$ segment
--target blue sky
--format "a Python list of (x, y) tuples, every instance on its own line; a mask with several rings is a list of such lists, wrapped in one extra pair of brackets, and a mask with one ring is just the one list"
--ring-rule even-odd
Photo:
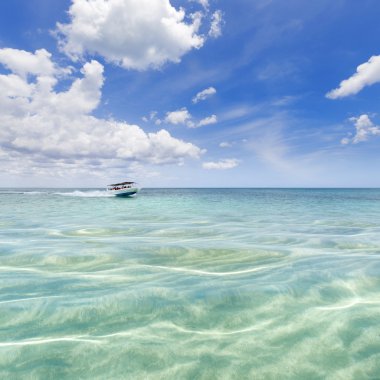
[(367, 187), (380, 186), (379, 168), (380, 118), (377, 113), (380, 93), (380, 62), (378, 47), (380, 3), (375, 0), (306, 1), (302, 0), (208, 0), (191, 1), (167, 0), (86, 0), (64, 1), (36, 0), (0, 1), (0, 182), (2, 186), (100, 186), (119, 180), (134, 178), (144, 186), (193, 187)]

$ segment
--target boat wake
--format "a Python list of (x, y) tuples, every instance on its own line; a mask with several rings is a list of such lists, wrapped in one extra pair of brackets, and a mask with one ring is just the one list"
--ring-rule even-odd
[(12, 195), (16, 194), (29, 195), (38, 195), (47, 193), (48, 192), (40, 191), (5, 191), (1, 190), (0, 193), (0, 195)]
[(104, 190), (92, 190), (86, 191), (74, 190), (76, 191), (66, 192), (57, 192), (53, 194), (57, 195), (73, 197), (113, 197), (114, 195)]

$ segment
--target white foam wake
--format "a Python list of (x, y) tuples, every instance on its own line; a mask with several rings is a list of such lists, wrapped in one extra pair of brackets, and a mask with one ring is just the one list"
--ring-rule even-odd
[(114, 195), (104, 190), (92, 190), (86, 191), (74, 190), (76, 191), (68, 192), (57, 192), (53, 194), (58, 195), (65, 196), (78, 197), (113, 197)]
[(0, 195), (4, 195), (2, 194), (9, 195), (17, 194), (28, 195), (35, 195), (46, 194), (49, 192), (43, 191), (31, 191), (27, 190), (23, 191), (7, 191), (1, 190), (0, 193)]

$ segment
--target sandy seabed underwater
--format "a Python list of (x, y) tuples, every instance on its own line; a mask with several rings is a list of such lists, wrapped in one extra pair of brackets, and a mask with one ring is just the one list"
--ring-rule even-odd
[(0, 379), (332, 379), (380, 379), (380, 189), (145, 189), (136, 198), (109, 197), (103, 190), (0, 189)]

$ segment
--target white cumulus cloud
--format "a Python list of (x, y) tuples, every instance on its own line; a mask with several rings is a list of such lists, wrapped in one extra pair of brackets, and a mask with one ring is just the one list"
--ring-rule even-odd
[(210, 97), (216, 93), (216, 89), (213, 87), (209, 87), (199, 92), (193, 97), (192, 102), (195, 104), (206, 99)]
[(219, 145), (219, 147), (223, 148), (227, 148), (232, 146), (231, 143), (227, 142), (221, 142)]
[(169, 112), (166, 113), (165, 122), (168, 123), (176, 125), (179, 124), (184, 124), (191, 119), (191, 115), (188, 110), (184, 107), (180, 109), (175, 111)]
[(186, 107), (184, 107), (175, 111), (167, 112), (164, 121), (169, 124), (178, 125), (185, 125), (190, 128), (196, 128), (208, 125), (217, 123), (217, 116), (213, 115), (206, 117), (197, 122), (193, 121), (193, 117), (189, 112)]
[(61, 49), (72, 58), (83, 57), (86, 53), (102, 55), (106, 60), (128, 69), (144, 70), (150, 68), (159, 68), (167, 62), (179, 62), (182, 56), (193, 49), (197, 49), (203, 46), (205, 39), (198, 31), (201, 24), (202, 13), (198, 12), (187, 16), (182, 8), (178, 10), (167, 0), (73, 0), (68, 13), (70, 17), (70, 24), (57, 24), (58, 33)]
[(380, 127), (375, 125), (370, 119), (368, 115), (364, 114), (356, 118), (354, 117), (349, 120), (355, 124), (356, 134), (352, 137), (346, 137), (341, 140), (341, 142), (344, 146), (350, 143), (356, 144), (360, 142), (367, 141), (370, 136), (376, 135), (380, 135)]
[(31, 53), (23, 50), (14, 49), (10, 48), (4, 48), (0, 50), (0, 63), (10, 70), (16, 74), (23, 76), (27, 74), (40, 75), (46, 76), (51, 75), (56, 71), (56, 67), (51, 60), (51, 54), (44, 49), (40, 49), (35, 51), (35, 53)]
[[(17, 62), (10, 64), (8, 59), (6, 64), (8, 68), (14, 67), (14, 72), (0, 75), (0, 156), (3, 161), (10, 157), (16, 157), (20, 166), (23, 158), (25, 167), (44, 167), (49, 163), (56, 163), (60, 165), (67, 165), (71, 162), (77, 165), (105, 165), (104, 160), (126, 162), (144, 162), (153, 164), (180, 163), (187, 158), (199, 158), (203, 151), (199, 147), (171, 136), (169, 132), (163, 129), (155, 133), (147, 133), (137, 125), (132, 125), (122, 121), (98, 118), (92, 115), (101, 100), (101, 90), (104, 81), (102, 64), (94, 60), (85, 63), (81, 70), (81, 76), (74, 80), (66, 91), (57, 91), (55, 88), (59, 81), (57, 77), (59, 70), (52, 70), (40, 73), (32, 64), (29, 69)], [(46, 67), (54, 67), (53, 63)]]
[(326, 98), (335, 99), (340, 98), (356, 94), (361, 91), (365, 87), (380, 82), (380, 55), (378, 56), (372, 56), (369, 61), (362, 64), (357, 67), (356, 73), (349, 78), (341, 82), (338, 88), (334, 89), (326, 94)]
[(205, 162), (201, 165), (205, 169), (211, 169), (222, 170), (235, 168), (240, 162), (239, 160), (232, 158), (230, 159), (223, 159), (219, 161), (215, 162)]

